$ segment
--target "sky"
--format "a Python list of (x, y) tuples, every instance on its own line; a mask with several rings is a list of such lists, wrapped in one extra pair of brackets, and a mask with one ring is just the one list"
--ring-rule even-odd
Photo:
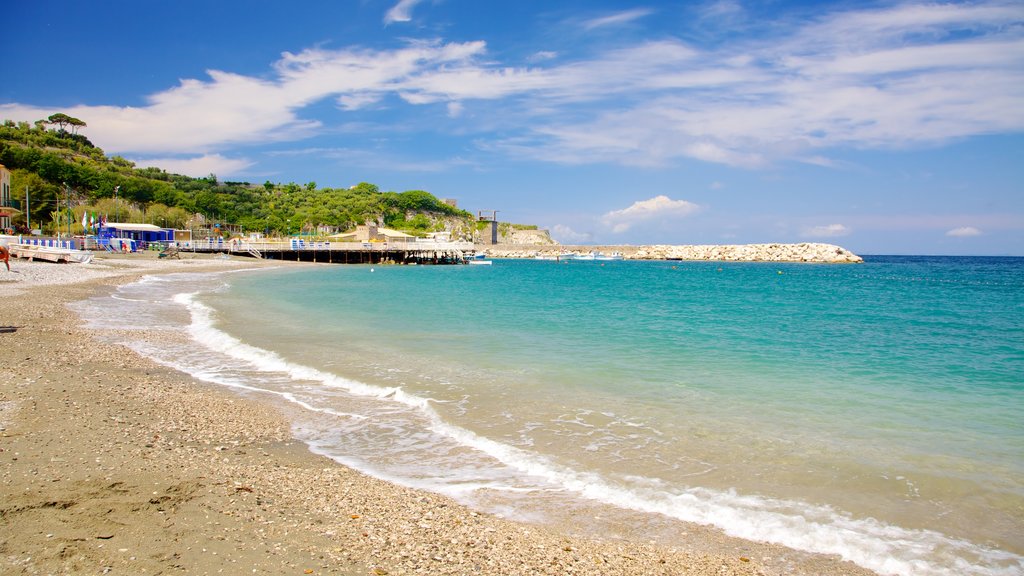
[(505, 0), (216, 0), (35, 0), (7, 6), (1, 44), (0, 119), (32, 122), (61, 111), (88, 123), (81, 132), (107, 153), (172, 172), (231, 181), (295, 183), (341, 188), (368, 181), (387, 191), (426, 190), (471, 212), (497, 210), (500, 221), (538, 225), (564, 244), (722, 244), (776, 242), (828, 242), (865, 254), (1024, 255), (1024, 5), (1023, 1), (901, 2)]

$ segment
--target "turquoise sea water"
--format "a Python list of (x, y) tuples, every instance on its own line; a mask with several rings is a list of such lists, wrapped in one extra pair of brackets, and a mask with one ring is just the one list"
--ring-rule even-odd
[(160, 344), (132, 341), (139, 351), (204, 379), (279, 402), (289, 410), (297, 433), (318, 451), (381, 477), (450, 494), (491, 510), (539, 519), (588, 503), (608, 504), (651, 516), (712, 524), (733, 535), (841, 556), (883, 574), (1022, 574), (1024, 565), (1024, 258), (869, 257), (864, 264), (843, 266), (666, 262), (580, 262), (498, 261), (490, 267), (322, 266), (211, 276), (192, 275), (152, 278), (81, 305), (81, 313), (98, 327), (144, 327), (167, 334)]

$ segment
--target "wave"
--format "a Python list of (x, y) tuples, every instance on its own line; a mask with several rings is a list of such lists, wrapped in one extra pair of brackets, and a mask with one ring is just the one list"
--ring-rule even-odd
[[(1010, 576), (1024, 572), (1024, 557), (945, 536), (937, 531), (902, 528), (869, 518), (857, 518), (831, 507), (698, 487), (674, 486), (654, 478), (625, 478), (617, 480), (598, 473), (567, 467), (540, 453), (496, 441), (445, 420), (431, 405), (436, 401), (409, 393), (398, 386), (377, 386), (290, 361), (271, 350), (250, 345), (216, 327), (216, 311), (199, 300), (201, 292), (175, 293), (169, 300), (188, 311), (190, 321), (186, 329), (190, 339), (209, 352), (233, 359), (244, 372), (208, 369), (186, 361), (154, 358), (199, 379), (251, 392), (272, 394), (306, 411), (344, 420), (351, 426), (379, 418), (325, 407), (295, 393), (260, 386), (258, 378), (246, 379), (244, 370), (297, 383), (304, 383), (391, 405), (401, 412), (414, 414), (423, 428), (450, 445), (477, 453), (475, 467), (484, 459), (526, 478), (519, 484), (472, 479), (453, 474), (429, 488), (458, 496), (484, 487), (499, 492), (559, 491), (569, 496), (641, 512), (719, 528), (730, 536), (779, 544), (807, 552), (833, 554), (882, 574)], [(298, 435), (317, 452), (390, 481), (424, 487), (414, 479), (368, 461), (360, 461), (307, 430), (297, 426)], [(139, 350), (151, 356), (155, 351)]]

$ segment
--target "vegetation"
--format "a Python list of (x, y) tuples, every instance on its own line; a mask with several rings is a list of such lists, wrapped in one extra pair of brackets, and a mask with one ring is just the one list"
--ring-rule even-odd
[(68, 226), (77, 232), (82, 228), (68, 225), (82, 220), (82, 214), (103, 215), (110, 221), (144, 222), (175, 228), (203, 228), (217, 222), (245, 232), (257, 232), (270, 235), (316, 234), (325, 231), (344, 231), (369, 221), (416, 235), (443, 229), (455, 221), (468, 230), (473, 217), (467, 212), (451, 207), (425, 191), (381, 192), (374, 184), (362, 183), (350, 188), (318, 188), (315, 182), (279, 184), (268, 181), (260, 186), (244, 182), (219, 182), (215, 175), (197, 178), (168, 173), (156, 167), (140, 168), (120, 156), (109, 157), (77, 131), (87, 123), (61, 113), (35, 123), (5, 121), (0, 128), (0, 162), (12, 172), (12, 197), (25, 209), (25, 189), (29, 189), (28, 214), (32, 226), (56, 231)]

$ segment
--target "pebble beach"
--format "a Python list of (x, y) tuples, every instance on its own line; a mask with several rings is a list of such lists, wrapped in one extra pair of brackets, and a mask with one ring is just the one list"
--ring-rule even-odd
[(655, 542), (648, 534), (593, 534), (584, 515), (564, 525), (538, 525), (478, 512), (445, 497), (372, 478), (314, 453), (292, 437), (289, 423), (274, 407), (195, 380), (143, 358), (128, 349), (94, 340), (66, 304), (150, 274), (281, 266), (248, 259), (183, 255), (180, 260), (161, 261), (151, 254), (98, 256), (89, 264), (51, 264), (11, 260), (11, 271), (0, 268), (0, 513), (0, 572), (7, 574), (374, 574), (691, 574), (696, 575), (871, 574), (841, 560), (728, 537), (713, 529), (695, 525), (668, 526)]

